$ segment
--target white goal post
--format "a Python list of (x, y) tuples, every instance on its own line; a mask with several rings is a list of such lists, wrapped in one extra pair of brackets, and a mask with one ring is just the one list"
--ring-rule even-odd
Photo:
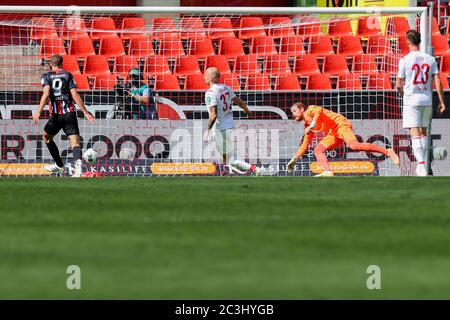
[[(201, 139), (208, 120), (205, 98), (206, 85), (202, 75), (207, 67), (214, 66), (220, 68), (224, 80), (248, 105), (254, 116), (249, 118), (234, 105), (235, 126), (232, 138), (234, 155), (264, 168), (267, 175), (286, 176), (286, 164), (297, 149), (303, 135), (303, 126), (292, 122), (289, 106), (296, 102), (319, 105), (341, 113), (351, 121), (358, 139), (385, 147), (393, 147), (401, 155), (402, 165), (398, 168), (382, 155), (353, 152), (342, 145), (327, 154), (338, 173), (372, 175), (411, 175), (415, 166), (406, 133), (401, 127), (401, 100), (395, 89), (395, 74), (399, 59), (404, 53), (402, 31), (394, 18), (399, 17), (411, 29), (415, 28), (421, 32), (423, 52), (432, 45), (428, 30), (430, 16), (426, 7), (307, 8), (291, 7), (97, 7), (0, 6), (0, 124), (1, 144), (0, 175), (45, 175), (41, 167), (52, 160), (41, 137), (48, 113), (44, 114), (40, 126), (35, 126), (28, 117), (37, 109), (41, 92), (40, 77), (48, 68), (49, 57), (54, 54), (61, 54), (69, 71), (73, 73), (80, 93), (87, 107), (98, 118), (94, 125), (78, 116), (83, 151), (91, 147), (99, 152), (98, 164), (84, 166), (84, 170), (112, 175), (142, 176), (161, 175), (217, 175), (221, 173), (221, 161), (213, 141), (205, 142)], [(304, 157), (299, 161), (293, 174), (304, 176), (314, 175), (321, 170), (314, 157), (314, 145), (324, 136), (318, 136)], [(129, 73), (130, 69), (138, 69), (142, 80), (134, 88), (138, 95), (150, 95), (149, 102), (144, 104), (122, 95), (121, 86), (131, 85)], [(73, 162), (66, 135), (61, 131), (55, 138), (65, 163)], [(444, 165), (437, 164), (437, 174), (450, 174)], [(122, 158), (124, 148), (131, 150), (132, 158)]]

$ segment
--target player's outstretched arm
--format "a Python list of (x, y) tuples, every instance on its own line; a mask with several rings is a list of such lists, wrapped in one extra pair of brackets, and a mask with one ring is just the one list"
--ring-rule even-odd
[(303, 141), (296, 153), (291, 159), (288, 163), (287, 167), (287, 171), (292, 172), (297, 162), (306, 152), (308, 148), (312, 141), (312, 133), (308, 134), (305, 134), (303, 140)]
[(434, 74), (434, 79), (438, 95), (439, 99), (439, 104), (437, 108), (438, 115), (442, 116), (446, 109), (445, 104), (445, 99), (444, 99), (442, 83), (440, 79), (439, 74)]
[(50, 95), (50, 86), (48, 85), (43, 88), (43, 94), (41, 98), (40, 103), (36, 112), (33, 116), (29, 117), (32, 118), (36, 125), (38, 125), (40, 116), (45, 106), (46, 105)]
[(77, 91), (74, 87), (70, 91), (73, 98), (76, 104), (79, 106), (87, 120), (91, 122), (95, 121), (95, 118), (86, 108), (83, 101), (82, 100)]
[(402, 98), (404, 94), (403, 87), (404, 89), (404, 78), (397, 77), (396, 86), (397, 90), (399, 93)]
[(243, 100), (236, 96), (231, 100), (242, 109), (243, 109), (247, 116), (252, 116), (252, 112), (249, 110), (247, 105)]

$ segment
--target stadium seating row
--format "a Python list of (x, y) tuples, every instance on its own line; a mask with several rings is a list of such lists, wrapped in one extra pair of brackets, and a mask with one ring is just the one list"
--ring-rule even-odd
[[(209, 67), (217, 67), (222, 74), (235, 73), (242, 76), (263, 72), (269, 75), (276, 76), (292, 73), (299, 75), (306, 75), (318, 73), (324, 73), (332, 75), (346, 74), (351, 72), (363, 74), (375, 73), (380, 71), (392, 74), (397, 73), (398, 55), (387, 55), (378, 60), (376, 55), (364, 54), (357, 55), (348, 60), (345, 55), (329, 55), (324, 57), (320, 65), (316, 55), (305, 54), (296, 58), (292, 67), (287, 55), (268, 55), (262, 64), (255, 54), (239, 56), (230, 61), (225, 55), (208, 56), (202, 69), (196, 56), (181, 56), (175, 60), (172, 69), (166, 56), (156, 55), (148, 57), (144, 60), (143, 69), (145, 76), (150, 77), (159, 74), (172, 74), (179, 75), (200, 74)], [(142, 68), (139, 59), (134, 56), (120, 56), (115, 58), (111, 70), (107, 55), (93, 55), (85, 58), (83, 73), (90, 76), (111, 72), (121, 77), (125, 77), (131, 68)], [(73, 73), (82, 73), (77, 56), (67, 55), (64, 58), (63, 68)], [(449, 57), (445, 56), (445, 68), (450, 68)]]
[[(279, 53), (291, 57), (301, 56), (307, 53), (323, 56), (335, 53), (350, 56), (358, 55), (365, 52), (371, 54), (384, 55), (396, 52), (402, 56), (409, 52), (406, 37), (400, 37), (393, 39), (377, 36), (367, 38), (366, 50), (364, 51), (363, 45), (359, 37), (353, 36), (342, 36), (337, 42), (336, 53), (333, 44), (333, 40), (328, 36), (322, 35), (315, 37), (311, 37), (307, 43), (299, 35), (288, 38), (282, 38), (277, 46), (273, 38), (267, 37), (257, 37), (251, 39), (249, 53), (256, 54), (259, 58)], [(141, 58), (157, 54), (172, 58), (187, 55), (192, 55), (202, 58), (215, 55), (216, 51), (211, 40), (206, 38), (193, 40), (190, 41), (186, 51), (181, 39), (177, 35), (161, 40), (155, 50), (153, 41), (146, 37), (135, 38), (130, 41), (127, 51), (122, 40), (117, 36), (104, 37), (99, 44), (98, 54), (112, 58), (128, 54)], [(67, 51), (63, 39), (59, 38), (48, 38), (40, 40), (40, 58), (45, 59), (55, 54), (68, 54), (80, 57), (84, 57), (96, 54), (94, 45), (87, 35), (70, 40)], [(236, 38), (227, 38), (219, 40), (217, 54), (226, 56), (231, 59), (246, 54), (242, 41)], [(450, 49), (446, 37), (442, 35), (435, 35), (432, 39), (437, 57), (450, 53)]]
[[(334, 89), (347, 90), (390, 90), (394, 88), (388, 73), (375, 73), (363, 75), (355, 73), (344, 74), (340, 75), (333, 82), (329, 75), (320, 73), (297, 77), (299, 76), (293, 74), (277, 77), (272, 81), (268, 75), (259, 73), (246, 77), (243, 82), (236, 73), (222, 74), (221, 82), (229, 86), (234, 90), (260, 90), (264, 91), (277, 90), (302, 90), (302, 83), (306, 82), (304, 88), (308, 90), (330, 90)], [(158, 90), (207, 90), (208, 88), (204, 81), (202, 74), (193, 74), (182, 77), (178, 77), (172, 74), (161, 74), (154, 77), (153, 82), (153, 89)], [(93, 77), (93, 84), (91, 87), (89, 79), (85, 74), (74, 74), (75, 79), (80, 90), (113, 90), (118, 81), (115, 75), (107, 73), (98, 75)], [(449, 89), (449, 85), (447, 80), (448, 74), (441, 73), (441, 78), (444, 89)]]
[[(128, 40), (145, 35), (150, 35), (154, 38), (161, 39), (174, 33), (180, 34), (183, 39), (191, 39), (201, 37), (208, 37), (212, 39), (232, 38), (247, 39), (267, 36), (277, 38), (296, 36), (308, 37), (322, 35), (322, 23), (317, 17), (305, 16), (293, 19), (279, 16), (270, 18), (267, 26), (261, 17), (250, 17), (246, 16), (239, 19), (235, 26), (229, 17), (211, 17), (204, 20), (199, 17), (181, 17), (179, 24), (172, 18), (153, 18), (151, 29), (147, 27), (146, 22), (143, 18), (122, 18), (121, 27), (117, 31), (115, 21), (110, 17), (104, 17), (92, 18), (89, 30), (84, 19), (71, 17), (63, 20), (61, 25), (57, 28), (53, 19), (49, 17), (36, 17), (31, 20), (30, 37), (33, 40), (56, 37), (67, 39), (77, 38), (83, 35), (88, 35), (94, 40), (99, 40), (113, 35), (117, 35), (124, 39)], [(360, 37), (379, 36), (397, 37), (399, 35), (404, 35), (411, 27), (406, 17), (398, 16), (388, 18), (384, 32), (382, 32), (378, 17), (372, 16), (358, 17), (357, 31), (356, 35)], [(351, 24), (351, 20), (347, 18), (334, 18), (326, 22), (328, 26), (328, 36), (335, 38), (343, 36), (354, 35)], [(435, 18), (433, 24), (433, 35), (441, 35)], [(418, 18), (415, 24), (416, 29), (419, 25)], [(450, 31), (446, 32), (450, 35)]]

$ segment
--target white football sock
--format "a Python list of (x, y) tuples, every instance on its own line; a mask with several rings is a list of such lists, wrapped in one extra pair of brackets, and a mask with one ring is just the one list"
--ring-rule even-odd
[(422, 146), (421, 137), (417, 136), (418, 137), (412, 137), (412, 147), (414, 155), (416, 159), (419, 164), (424, 164), (424, 160), (425, 154), (424, 149)]
[(421, 136), (421, 145), (424, 150), (424, 154), (426, 154), (426, 152), (428, 145), (428, 136)]

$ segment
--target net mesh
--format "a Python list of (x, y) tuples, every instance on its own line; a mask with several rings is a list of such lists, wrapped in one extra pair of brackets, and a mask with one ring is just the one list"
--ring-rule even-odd
[[(70, 12), (66, 14), (0, 14), (0, 37), (1, 161), (3, 165), (20, 164), (8, 169), (13, 174), (42, 174), (39, 166), (52, 160), (41, 138), (44, 119), (50, 117), (46, 108), (39, 128), (29, 118), (37, 108), (42, 91), (40, 81), (42, 73), (49, 69), (49, 59), (54, 53), (64, 56), (63, 68), (73, 73), (81, 96), (87, 107), (98, 119), (94, 124), (84, 120), (79, 111), (82, 151), (92, 147), (100, 156), (96, 164), (85, 166), (84, 170), (116, 175), (189, 174), (219, 174), (220, 170), (200, 164), (221, 163), (214, 142), (203, 143), (202, 135), (207, 125), (208, 113), (204, 101), (207, 88), (203, 76), (206, 67), (217, 67), (221, 73), (221, 82), (231, 87), (248, 105), (254, 116), (249, 118), (234, 105), (235, 128), (233, 133), (234, 153), (241, 158), (263, 167), (269, 175), (285, 175), (286, 163), (296, 151), (304, 133), (303, 125), (293, 123), (289, 109), (294, 102), (300, 101), (307, 105), (319, 105), (342, 114), (350, 119), (359, 140), (393, 148), (401, 155), (400, 169), (382, 155), (354, 152), (343, 145), (327, 153), (330, 161), (347, 163), (357, 174), (408, 175), (413, 173), (414, 161), (407, 134), (401, 127), (401, 100), (394, 89), (399, 58), (407, 53), (405, 32), (417, 25), (417, 15), (279, 15), (179, 14), (175, 15), (135, 14), (88, 14)], [(141, 95), (149, 94), (149, 103), (138, 103), (127, 94), (130, 80), (129, 71), (134, 68), (139, 70), (141, 79)], [(317, 135), (307, 154), (298, 162), (294, 175), (311, 175), (315, 173), (312, 164), (316, 162), (312, 150), (323, 136)], [(72, 163), (72, 156), (66, 135), (62, 132), (55, 139), (66, 163)], [(186, 165), (174, 167), (159, 165), (168, 163)], [(374, 166), (374, 170), (367, 170), (367, 160)]]

